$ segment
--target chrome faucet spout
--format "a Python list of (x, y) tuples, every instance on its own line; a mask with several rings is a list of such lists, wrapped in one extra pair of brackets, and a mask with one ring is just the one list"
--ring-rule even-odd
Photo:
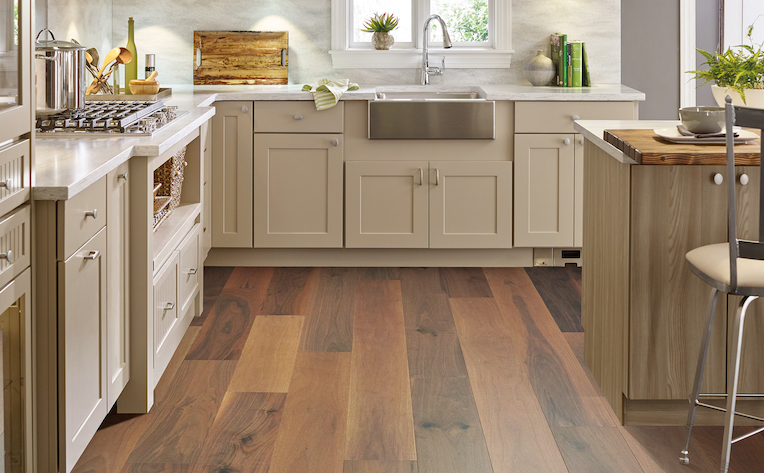
[(445, 58), (443, 58), (441, 67), (429, 67), (428, 33), (429, 27), (432, 20), (436, 20), (440, 23), (443, 34), (443, 48), (452, 48), (452, 43), (445, 22), (438, 14), (431, 14), (424, 23), (423, 34), (423, 59), (421, 75), (421, 85), (429, 85), (429, 74), (439, 75), (443, 75), (445, 70)]

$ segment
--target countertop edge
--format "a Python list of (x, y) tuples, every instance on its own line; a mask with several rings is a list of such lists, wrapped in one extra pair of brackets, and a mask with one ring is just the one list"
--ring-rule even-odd
[(639, 164), (609, 143), (604, 138), (604, 131), (608, 129), (652, 129), (673, 127), (680, 123), (678, 120), (579, 120), (574, 122), (574, 129), (582, 134), (585, 138), (623, 164)]

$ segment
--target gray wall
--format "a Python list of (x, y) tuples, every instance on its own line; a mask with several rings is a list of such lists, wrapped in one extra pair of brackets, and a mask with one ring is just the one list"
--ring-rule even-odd
[(640, 119), (677, 119), (679, 104), (679, 59), (680, 53), (679, 30), (679, 0), (621, 0), (621, 24), (622, 28), (621, 47), (621, 67), (622, 83), (646, 93), (646, 101), (640, 104)]
[[(696, 0), (696, 48), (711, 52), (718, 50), (719, 36), (719, 0)], [(697, 89), (697, 105), (717, 105), (712, 95), (709, 83)], [(697, 53), (697, 69), (702, 69), (707, 66), (700, 66), (706, 59), (701, 55)]]

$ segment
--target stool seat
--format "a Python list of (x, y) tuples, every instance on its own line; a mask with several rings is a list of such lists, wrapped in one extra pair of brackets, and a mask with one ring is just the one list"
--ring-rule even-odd
[[(712, 279), (729, 287), (731, 280), (730, 273), (729, 242), (697, 247), (686, 254), (687, 261), (698, 271)], [(738, 289), (749, 288), (755, 293), (755, 288), (764, 288), (764, 260), (757, 260), (738, 258), (737, 265)]]

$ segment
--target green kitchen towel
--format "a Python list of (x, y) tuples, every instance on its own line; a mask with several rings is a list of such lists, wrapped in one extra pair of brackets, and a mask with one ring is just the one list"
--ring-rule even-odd
[(350, 82), (349, 79), (341, 79), (337, 80), (327, 79), (321, 79), (317, 82), (312, 84), (305, 84), (301, 90), (313, 92), (316, 109), (320, 111), (334, 107), (338, 102), (345, 91), (352, 90), (359, 90), (358, 84)]

